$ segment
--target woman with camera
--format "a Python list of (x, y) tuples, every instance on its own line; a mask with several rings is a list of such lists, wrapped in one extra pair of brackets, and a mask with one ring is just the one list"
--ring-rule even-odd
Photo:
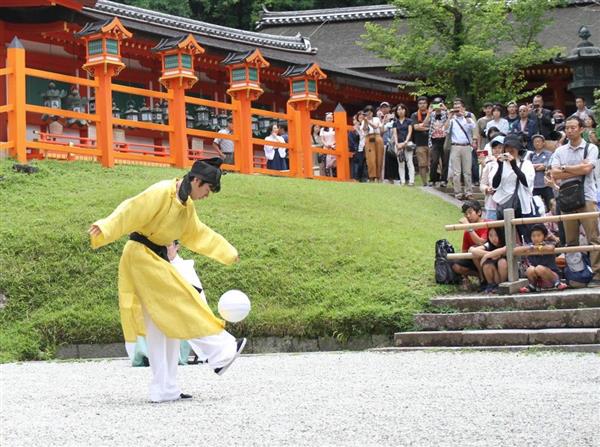
[[(535, 170), (532, 162), (525, 157), (527, 151), (523, 145), (522, 140), (516, 135), (511, 134), (504, 138), (504, 152), (497, 156), (498, 167), (492, 181), (492, 188), (496, 191), (492, 197), (497, 206), (497, 218), (502, 220), (504, 209), (513, 208), (515, 212), (515, 217), (531, 217), (537, 215), (536, 208), (533, 202), (533, 193)], [(517, 226), (517, 230), (523, 240), (529, 243), (529, 234), (525, 225)]]

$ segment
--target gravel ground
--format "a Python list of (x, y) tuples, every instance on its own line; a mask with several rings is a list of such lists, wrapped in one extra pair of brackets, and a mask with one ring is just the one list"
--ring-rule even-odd
[(1, 365), (1, 446), (186, 446), (196, 445), (243, 446), (541, 446), (600, 446), (600, 356), (592, 354), (533, 354), (465, 352), (361, 352), (356, 353), (321, 353), (242, 356), (224, 376), (218, 377), (203, 365), (180, 367), (178, 377), (184, 391), (195, 395), (193, 400), (154, 404), (147, 403), (149, 368), (131, 368), (125, 360), (74, 362), (38, 362)]

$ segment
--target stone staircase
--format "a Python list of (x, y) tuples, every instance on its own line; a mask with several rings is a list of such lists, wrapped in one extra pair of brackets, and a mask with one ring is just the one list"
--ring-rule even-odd
[(592, 288), (533, 294), (497, 296), (452, 296), (430, 299), (431, 313), (416, 314), (414, 322), (418, 331), (395, 333), (394, 343), (397, 348), (411, 350), (417, 348), (454, 348), (458, 347), (497, 348), (528, 348), (536, 346), (559, 348), (570, 350), (600, 352), (600, 288)]

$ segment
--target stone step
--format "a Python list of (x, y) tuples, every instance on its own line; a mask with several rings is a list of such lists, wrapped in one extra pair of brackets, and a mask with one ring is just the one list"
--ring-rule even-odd
[[(473, 198), (476, 200), (484, 200), (485, 196), (481, 191), (480, 193), (479, 187), (473, 187)], [(454, 196), (454, 189), (452, 188), (439, 188), (438, 186), (437, 190), (443, 193), (448, 194)]]
[(412, 352), (416, 351), (429, 352), (438, 352), (442, 351), (457, 352), (465, 351), (520, 352), (546, 352), (550, 351), (557, 352), (570, 352), (593, 353), (600, 353), (600, 344), (596, 344), (552, 345), (516, 345), (494, 346), (416, 346), (394, 347), (373, 348), (368, 351), (387, 352)]
[(569, 328), (567, 329), (542, 329), (538, 330), (524, 329), (481, 330), (445, 331), (405, 332), (396, 333), (394, 337), (395, 346), (400, 347), (413, 346), (495, 346), (518, 345), (562, 345), (585, 344), (600, 344), (600, 328)]
[(535, 294), (527, 294), (496, 296), (458, 296), (438, 297), (430, 300), (431, 305), (440, 308), (452, 308), (462, 311), (476, 311), (488, 309), (513, 309), (532, 310), (553, 308), (560, 309), (573, 309), (585, 307), (600, 307), (600, 289), (580, 289), (576, 290), (569, 290), (557, 292), (550, 292)]
[(533, 310), (511, 311), (452, 313), (424, 313), (416, 314), (414, 319), (415, 325), (424, 330), (452, 330), (481, 328), (482, 329), (532, 329), (555, 328), (591, 328), (600, 326), (600, 307), (594, 308), (547, 310)]

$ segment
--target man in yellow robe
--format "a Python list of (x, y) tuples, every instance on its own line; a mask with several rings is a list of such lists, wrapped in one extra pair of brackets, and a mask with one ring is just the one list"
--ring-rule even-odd
[(92, 248), (96, 249), (115, 241), (128, 234), (131, 240), (126, 243), (119, 265), (119, 305), (125, 341), (135, 341), (138, 336), (147, 336), (148, 354), (153, 377), (150, 387), (150, 401), (159, 402), (192, 397), (182, 393), (176, 383), (176, 375), (180, 339), (187, 340), (205, 353), (210, 365), (219, 376), (229, 367), (245, 347), (246, 338), (237, 340), (224, 329), (224, 321), (217, 318), (190, 283), (184, 279), (168, 261), (165, 247), (176, 240), (191, 250), (230, 266), (239, 260), (237, 250), (220, 235), (201, 222), (197, 216), (193, 201), (205, 199), (209, 194), (220, 190), (220, 162), (215, 160), (195, 161), (190, 172), (181, 179), (167, 180), (155, 184), (136, 196), (124, 201), (107, 217), (94, 222), (89, 229)]

